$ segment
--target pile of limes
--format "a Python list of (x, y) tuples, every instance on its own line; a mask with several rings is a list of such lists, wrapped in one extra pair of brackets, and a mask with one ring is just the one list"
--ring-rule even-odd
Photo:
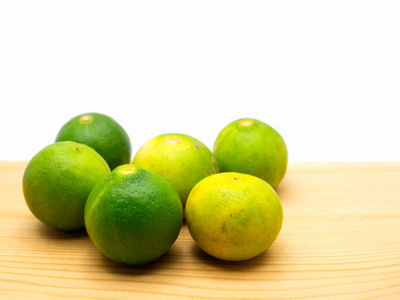
[(213, 152), (197, 139), (185, 134), (163, 134), (153, 138), (143, 144), (131, 160), (131, 142), (126, 132), (114, 119), (100, 113), (87, 113), (72, 118), (60, 129), (54, 143), (47, 146), (37, 153), (27, 165), (23, 178), (23, 190), (26, 202), (33, 215), (49, 226), (63, 230), (76, 230), (85, 228), (94, 245), (106, 256), (115, 261), (135, 265), (153, 261), (165, 253), (175, 242), (180, 232), (184, 217), (190, 233), (197, 245), (207, 253), (219, 259), (237, 261), (249, 259), (258, 255), (268, 248), (276, 239), (282, 227), (283, 214), (281, 203), (274, 189), (284, 177), (287, 165), (287, 149), (282, 137), (273, 128), (261, 121), (247, 118), (234, 121), (222, 129), (215, 141)]

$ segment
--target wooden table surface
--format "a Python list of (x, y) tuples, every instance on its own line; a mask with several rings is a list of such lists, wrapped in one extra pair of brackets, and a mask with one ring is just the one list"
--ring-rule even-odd
[(251, 260), (239, 263), (220, 261), (205, 254), (195, 244), (184, 225), (177, 241), (166, 254), (155, 262), (138, 267), (115, 263), (102, 255), (94, 246), (84, 231), (71, 233), (55, 230), (39, 222), (28, 210), (22, 194), (22, 176), (27, 162), (11, 162), (1, 161), (0, 169), (0, 299), (34, 299), (85, 298), (101, 299), (174, 298), (207, 298), (318, 299), (322, 298), (339, 299), (400, 299), (400, 162), (392, 163), (290, 163), (285, 178), (277, 189), (284, 209), (284, 220), (281, 232), (277, 240), (266, 252)]

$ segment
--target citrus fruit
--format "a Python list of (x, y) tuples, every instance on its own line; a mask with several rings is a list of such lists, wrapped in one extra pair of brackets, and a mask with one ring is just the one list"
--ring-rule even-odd
[(151, 139), (141, 146), (135, 155), (132, 163), (138, 166), (152, 171), (164, 177), (172, 184), (179, 194), (183, 207), (190, 192), (194, 185), (202, 179), (210, 175), (218, 172), (218, 168), (217, 163), (211, 151), (200, 141), (188, 135), (175, 133), (169, 133), (160, 135)]
[(240, 261), (252, 258), (262, 253), (275, 241), (281, 229), (283, 218), (283, 213), (280, 201), (274, 190), (268, 183), (261, 179), (251, 175), (233, 172), (226, 172), (212, 175), (202, 180), (194, 187), (189, 196), (186, 205), (186, 223), (190, 233), (197, 245), (208, 254), (219, 259), (231, 261)]
[(246, 118), (236, 120), (224, 127), (217, 137), (214, 144), (213, 151), (219, 166), (221, 172), (236, 172), (248, 174), (258, 177), (266, 181), (274, 188), (280, 183), (286, 173), (288, 157), (286, 145), (280, 134), (274, 129), (265, 123), (255, 119)]
[(55, 228), (65, 230), (75, 230), (84, 228), (84, 209), (86, 201), (93, 187), (107, 175), (111, 172), (104, 159), (94, 150), (86, 145), (74, 142), (58, 142), (45, 147), (40, 151), (31, 159), (26, 168), (23, 177), (23, 191), (26, 202), (30, 210), (39, 220), (48, 225)]
[(85, 144), (91, 147), (99, 153), (107, 162), (111, 170), (112, 170), (119, 165), (129, 163), (131, 159), (131, 145), (130, 140), (125, 130), (112, 118), (106, 115), (98, 113), (86, 113), (74, 117), (62, 126), (56, 138), (56, 142), (61, 141), (73, 141)]
[(136, 265), (151, 262), (165, 253), (173, 244), (177, 238), (181, 228), (183, 216), (182, 207), (178, 194), (167, 180), (155, 173), (127, 163), (116, 168), (101, 182), (95, 186), (88, 199), (85, 209), (85, 223), (88, 234), (96, 247), (107, 257), (117, 262)]

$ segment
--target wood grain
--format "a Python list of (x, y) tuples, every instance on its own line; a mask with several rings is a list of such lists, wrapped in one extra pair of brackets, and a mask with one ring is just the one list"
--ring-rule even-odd
[(400, 163), (291, 163), (285, 178), (277, 190), (282, 202), (284, 211), (284, 224), (278, 239), (266, 252), (251, 260), (238, 263), (226, 262), (215, 259), (202, 252), (192, 241), (185, 224), (177, 241), (165, 255), (155, 262), (139, 267), (128, 266), (115, 263), (105, 257), (95, 248), (85, 232), (66, 233), (52, 229), (36, 220), (26, 206), (22, 192), (22, 175), (27, 162), (8, 162), (2, 161), (0, 168), (0, 299), (36, 299), (85, 298), (89, 299), (186, 298), (208, 298), (317, 299), (321, 298), (338, 299), (400, 299)]

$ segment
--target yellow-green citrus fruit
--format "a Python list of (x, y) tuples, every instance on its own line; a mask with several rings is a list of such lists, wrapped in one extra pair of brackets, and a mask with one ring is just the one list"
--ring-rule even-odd
[(112, 118), (106, 115), (98, 113), (87, 113), (76, 116), (63, 125), (56, 138), (56, 142), (61, 141), (73, 141), (85, 144), (91, 147), (99, 153), (107, 162), (111, 170), (120, 165), (129, 163), (131, 159), (131, 145), (130, 140), (125, 130)]
[(173, 244), (178, 236), (182, 225), (183, 215), (181, 203), (178, 194), (167, 180), (155, 173), (127, 163), (116, 168), (101, 182), (95, 186), (88, 199), (85, 209), (85, 225), (90, 238), (98, 249), (107, 257), (117, 262), (136, 265), (147, 263), (155, 260), (165, 253)]
[(286, 145), (280, 134), (275, 130), (264, 122), (257, 120), (248, 118), (244, 118), (232, 122), (222, 129), (215, 141), (213, 151), (219, 166), (220, 172), (236, 172), (248, 174), (258, 177), (266, 181), (274, 188), (280, 183), (286, 173), (288, 158), (288, 154)]
[(83, 144), (72, 142), (57, 142), (46, 147), (40, 151), (31, 159), (26, 168), (23, 177), (23, 191), (26, 202), (30, 210), (39, 220), (48, 225), (55, 228), (65, 230), (75, 230), (84, 228), (84, 208), (88, 197), (93, 187), (111, 172), (104, 159), (94, 150), (88, 146)]
[(204, 251), (212, 256), (223, 260), (234, 261), (240, 261), (250, 259), (260, 254), (273, 244), (281, 230), (283, 218), (283, 213), (280, 200), (272, 187), (265, 181), (251, 175), (232, 172), (227, 172), (209, 176), (198, 183), (190, 193), (186, 206), (186, 223), (191, 235), (198, 246)]
[(204, 178), (210, 175), (218, 172), (218, 166), (211, 151), (200, 141), (190, 136), (184, 134), (171, 133), (160, 135), (146, 142), (136, 153), (133, 160), (133, 164), (154, 172), (164, 177), (172, 184), (179, 194), (183, 207), (190, 192), (194, 185)]

